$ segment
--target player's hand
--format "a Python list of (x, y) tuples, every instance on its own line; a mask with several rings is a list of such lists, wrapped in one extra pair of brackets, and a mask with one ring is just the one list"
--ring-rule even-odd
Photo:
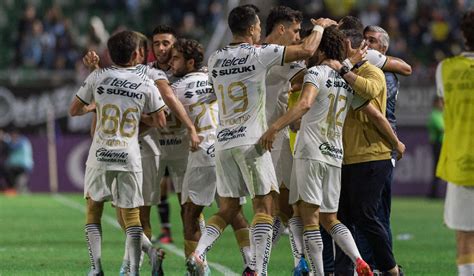
[(89, 50), (83, 58), (82, 60), (84, 65), (90, 69), (90, 70), (94, 70), (98, 68), (99, 68), (99, 63), (100, 59), (98, 55), (97, 55), (95, 51)]
[(312, 24), (314, 25), (318, 25), (323, 27), (324, 28), (328, 27), (332, 25), (337, 25), (337, 22), (331, 19), (327, 18), (320, 18), (316, 20), (312, 18), (311, 21)]
[(273, 143), (275, 139), (277, 131), (274, 128), (270, 127), (262, 136), (259, 140), (259, 142), (265, 150), (271, 151), (273, 146)]
[(291, 131), (295, 132), (299, 131), (301, 123), (301, 118), (299, 119), (294, 122), (290, 123), (289, 127)]
[(352, 48), (352, 45), (350, 41), (349, 42), (349, 46), (348, 44), (349, 49), (348, 54), (349, 52), (349, 58), (350, 62), (354, 65), (365, 59), (366, 55), (367, 55), (368, 45), (364, 40), (361, 44), (360, 47), (356, 49)]
[(400, 160), (403, 156), (404, 153), (406, 149), (406, 147), (402, 142), (398, 141), (397, 145), (395, 146), (395, 150), (397, 153), (397, 160)]
[(203, 139), (198, 136), (196, 131), (194, 127), (190, 130), (189, 129), (190, 141), (190, 150), (193, 152), (198, 150), (199, 148), (199, 144), (203, 141), (201, 140)]
[(96, 110), (96, 104), (97, 103), (93, 102), (84, 108), (86, 108), (86, 113), (93, 112), (97, 111)]

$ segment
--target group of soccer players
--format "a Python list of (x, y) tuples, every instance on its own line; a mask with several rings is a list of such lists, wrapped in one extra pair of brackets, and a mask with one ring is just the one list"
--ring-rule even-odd
[[(126, 234), (125, 252), (120, 274), (125, 275), (138, 275), (142, 250), (150, 256), (153, 275), (162, 275), (161, 263), (164, 253), (151, 245), (150, 207), (160, 203), (160, 182), (167, 168), (181, 204), (181, 216), (184, 228), (184, 246), (187, 275), (210, 275), (206, 255), (227, 226), (232, 225), (243, 259), (243, 275), (266, 275), (272, 247), (278, 240), (285, 227), (289, 227), (296, 276), (311, 273), (324, 276), (323, 247), (320, 224), (349, 258), (359, 275), (373, 275), (371, 268), (363, 259), (349, 230), (337, 217), (341, 187), (341, 167), (344, 154), (342, 137), (345, 118), (350, 110), (364, 113), (371, 121), (364, 123), (378, 130), (400, 159), (405, 146), (399, 141), (383, 113), (373, 106), (374, 88), (369, 77), (353, 75), (350, 67), (359, 68), (370, 62), (384, 68), (388, 58), (364, 45), (352, 48), (351, 32), (341, 31), (336, 22), (326, 18), (311, 21), (313, 28), (301, 39), (302, 13), (283, 6), (273, 8), (267, 20), (266, 38), (262, 40), (258, 9), (251, 4), (234, 8), (227, 18), (233, 36), (230, 44), (212, 54), (205, 67), (204, 50), (198, 41), (176, 37), (172, 29), (158, 26), (150, 38), (156, 61), (146, 64), (147, 38), (138, 32), (123, 31), (112, 36), (107, 45), (113, 66), (98, 69), (98, 56), (90, 51), (84, 58), (85, 65), (95, 69), (83, 83), (70, 107), (72, 117), (95, 111), (92, 132), (93, 139), (86, 165), (84, 194), (87, 200), (86, 235), (91, 263), (90, 275), (103, 275), (101, 261), (101, 218), (104, 201), (112, 201), (117, 211), (117, 218)], [(254, 216), (249, 226), (242, 212), (247, 196), (252, 200)], [(215, 200), (220, 210), (205, 222), (201, 212)], [(290, 149), (288, 125), (300, 130), (293, 155)], [(301, 88), (300, 99), (294, 108), (287, 109), (289, 92)], [(376, 266), (388, 275), (399, 275), (399, 267), (380, 263), (376, 260)], [(376, 77), (384, 76), (374, 68)], [(381, 87), (375, 94), (386, 93)], [(357, 28), (352, 31), (362, 35), (362, 31)]]

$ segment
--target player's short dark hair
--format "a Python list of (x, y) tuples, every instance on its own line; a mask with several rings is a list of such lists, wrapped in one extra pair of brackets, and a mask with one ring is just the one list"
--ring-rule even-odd
[(139, 46), (140, 41), (139, 37), (136, 32), (125, 30), (127, 31), (122, 31), (110, 37), (107, 43), (107, 46), (111, 60), (118, 65), (124, 65), (130, 62), (133, 53)]
[(202, 45), (198, 42), (196, 40), (190, 39), (184, 39), (182, 38), (177, 41), (174, 45), (174, 49), (180, 53), (182, 53), (185, 60), (188, 60), (193, 59), (195, 64), (195, 69), (199, 69), (203, 66), (204, 54), (204, 49)]
[(337, 60), (341, 62), (345, 59), (345, 52), (344, 35), (341, 31), (337, 29), (337, 26), (330, 26), (325, 28), (321, 41), (317, 49), (325, 54), (326, 58), (331, 59)]
[(244, 35), (247, 31), (250, 26), (254, 25), (257, 21), (257, 14), (260, 10), (254, 5), (249, 5), (245, 5), (239, 6), (231, 10), (228, 17), (228, 24), (232, 34), (237, 35)]
[(362, 33), (357, 30), (353, 29), (349, 29), (345, 30), (342, 30), (342, 32), (345, 37), (345, 38), (349, 39), (351, 43), (351, 47), (355, 49), (360, 47), (362, 42), (364, 41), (364, 37)]
[(474, 50), (474, 10), (470, 9), (472, 10), (466, 12), (463, 16), (462, 20), (461, 21), (460, 27), (465, 39), (466, 39), (466, 45), (469, 49), (470, 50)]
[(159, 25), (155, 27), (152, 33), (152, 36), (159, 34), (170, 34), (177, 38), (177, 34), (175, 30), (171, 27), (167, 25)]
[(303, 15), (301, 11), (294, 10), (286, 6), (278, 6), (271, 9), (270, 13), (267, 18), (265, 32), (266, 30), (266, 35), (269, 35), (273, 30), (276, 25), (280, 23), (290, 24), (294, 22), (300, 23), (303, 19)]
[(340, 20), (338, 28), (341, 30), (356, 30), (360, 32), (361, 33), (363, 33), (364, 27), (360, 19), (356, 17), (352, 16), (345, 16)]

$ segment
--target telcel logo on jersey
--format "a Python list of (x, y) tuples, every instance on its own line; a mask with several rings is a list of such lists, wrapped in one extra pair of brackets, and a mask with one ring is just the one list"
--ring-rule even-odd
[[(249, 58), (249, 54), (245, 57), (239, 58), (235, 57), (230, 59), (225, 58), (223, 59), (217, 59), (215, 63), (214, 64), (213, 68), (220, 67), (230, 67), (235, 66), (242, 65), (246, 64)], [(213, 77), (222, 76), (241, 73), (250, 72), (256, 70), (255, 65), (251, 65), (249, 66), (240, 67), (218, 70), (220, 71), (214, 70), (212, 70), (212, 73)]]
[(128, 155), (128, 153), (122, 152), (117, 152), (104, 148), (101, 148), (97, 149), (96, 154), (97, 161), (106, 162), (123, 163), (127, 163)]
[(234, 139), (244, 137), (246, 136), (246, 131), (247, 127), (243, 126), (242, 126), (232, 129), (226, 128), (221, 130), (217, 135), (217, 139), (219, 142), (223, 142)]
[(327, 141), (319, 146), (319, 148), (322, 154), (327, 155), (333, 157), (337, 159), (342, 159), (343, 155), (343, 150), (330, 145)]

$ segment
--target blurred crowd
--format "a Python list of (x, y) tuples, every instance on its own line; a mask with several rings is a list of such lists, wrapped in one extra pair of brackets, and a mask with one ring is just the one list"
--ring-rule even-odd
[(3, 192), (8, 195), (14, 195), (17, 193), (24, 193), (28, 192), (28, 185), (29, 175), (33, 168), (33, 155), (32, 146), (28, 138), (20, 133), (17, 129), (12, 129), (7, 132), (1, 129), (0, 130), (0, 192)]
[[(104, 53), (109, 34), (128, 27), (148, 34), (157, 24), (167, 24), (176, 28), (180, 35), (198, 40), (206, 46), (220, 18), (225, 15), (226, 0), (164, 0), (154, 1), (132, 0), (107, 0), (99, 1), (89, 0), (80, 2), (58, 5), (54, 3), (46, 7), (42, 6), (42, 13), (34, 4), (26, 4), (17, 24), (17, 31), (14, 36), (14, 56), (12, 64), (16, 67), (55, 69), (74, 69), (86, 49), (93, 49), (100, 53)], [(463, 44), (458, 24), (462, 12), (474, 6), (473, 0), (415, 0), (411, 1), (405, 0), (326, 0), (320, 1), (304, 0), (242, 1), (240, 2), (254, 2), (258, 5), (286, 5), (304, 12), (306, 18), (328, 17), (336, 19), (348, 14), (360, 17), (365, 25), (379, 25), (387, 30), (391, 40), (388, 54), (403, 58), (413, 66), (413, 79), (433, 80), (435, 67), (438, 62), (445, 57), (461, 52)]]

